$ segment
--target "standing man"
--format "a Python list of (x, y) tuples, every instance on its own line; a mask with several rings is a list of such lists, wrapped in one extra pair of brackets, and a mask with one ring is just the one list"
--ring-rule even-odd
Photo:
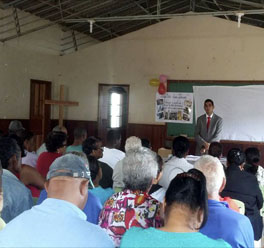
[(198, 118), (197, 120), (197, 124), (195, 130), (196, 149), (195, 154), (197, 155), (201, 155), (201, 148), (205, 147), (206, 153), (209, 149), (210, 143), (213, 142), (219, 142), (220, 140), (220, 135), (222, 130), (223, 124), (223, 119), (215, 114), (213, 111), (214, 109), (214, 102), (210, 99), (206, 99), (204, 103), (204, 109), (206, 113)]

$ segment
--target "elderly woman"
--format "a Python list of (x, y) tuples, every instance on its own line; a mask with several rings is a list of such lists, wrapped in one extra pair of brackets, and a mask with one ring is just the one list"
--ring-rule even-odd
[(234, 199), (242, 201), (245, 205), (245, 214), (249, 219), (252, 225), (254, 232), (254, 240), (257, 241), (261, 238), (263, 226), (262, 219), (260, 215), (260, 210), (263, 204), (263, 198), (256, 177), (252, 174), (245, 171), (244, 170), (245, 156), (244, 152), (237, 148), (232, 148), (228, 153), (227, 158), (228, 166), (226, 172), (226, 185), (224, 189), (220, 195), (224, 197), (228, 196)]
[[(124, 189), (123, 174), (123, 160), (125, 159), (123, 159), (118, 162), (117, 163), (113, 171), (113, 187), (115, 192), (119, 192), (123, 190)], [(135, 136), (130, 136), (132, 137), (127, 138), (125, 144), (125, 148), (126, 154), (129, 150), (133, 149), (137, 149), (143, 146), (142, 145), (141, 139)]]
[(159, 202), (150, 196), (148, 192), (154, 180), (157, 176), (158, 171), (158, 167), (155, 153), (146, 148), (140, 148), (138, 149), (132, 149), (126, 153), (126, 157), (123, 161), (123, 181), (125, 185), (124, 190), (115, 194), (108, 199), (105, 204), (99, 218), (99, 225), (106, 230), (106, 231), (113, 240), (116, 246), (120, 246), (120, 240), (122, 236), (130, 227), (135, 226), (144, 228), (153, 227), (161, 227), (160, 208)]
[(206, 184), (206, 180), (203, 174), (199, 171), (195, 169), (192, 169), (187, 172), (179, 174), (172, 180), (167, 190), (165, 198), (165, 226), (159, 229), (151, 228), (145, 229), (132, 227), (129, 231), (128, 230), (122, 239), (121, 243), (121, 247), (190, 247), (232, 247), (222, 240), (214, 240), (206, 236), (199, 232), (199, 229), (204, 226), (207, 220), (208, 213)]

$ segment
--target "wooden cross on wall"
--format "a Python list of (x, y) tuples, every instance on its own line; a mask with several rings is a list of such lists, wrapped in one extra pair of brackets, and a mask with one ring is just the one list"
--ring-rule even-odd
[(64, 106), (79, 106), (79, 102), (65, 101), (64, 98), (64, 85), (60, 85), (60, 100), (45, 100), (45, 104), (54, 105), (59, 105), (59, 126), (61, 127), (63, 126), (64, 110)]

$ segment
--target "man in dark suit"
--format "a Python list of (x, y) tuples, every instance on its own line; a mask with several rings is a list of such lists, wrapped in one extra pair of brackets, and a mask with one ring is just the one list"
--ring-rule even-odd
[(206, 113), (198, 118), (195, 130), (196, 148), (195, 154), (197, 155), (201, 155), (201, 149), (204, 148), (207, 152), (208, 150), (211, 142), (219, 142), (220, 140), (220, 135), (222, 130), (223, 124), (223, 119), (215, 114), (213, 111), (214, 109), (214, 102), (210, 99), (206, 99), (204, 103), (204, 109)]

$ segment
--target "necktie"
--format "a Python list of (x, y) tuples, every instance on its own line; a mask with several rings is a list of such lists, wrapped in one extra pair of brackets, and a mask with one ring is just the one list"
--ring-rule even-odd
[(208, 130), (210, 125), (211, 117), (207, 117), (207, 132)]

